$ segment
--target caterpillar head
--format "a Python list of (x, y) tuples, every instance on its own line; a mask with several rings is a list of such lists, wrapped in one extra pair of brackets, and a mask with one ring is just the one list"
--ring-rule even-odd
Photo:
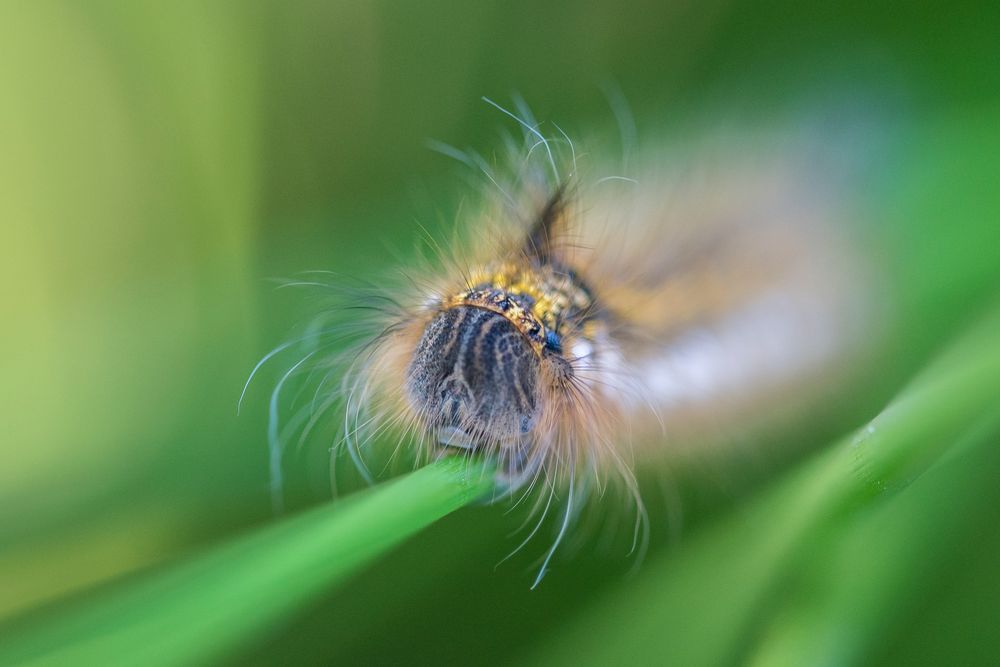
[(472, 449), (487, 445), (513, 446), (529, 435), (536, 422), (540, 401), (538, 388), (539, 360), (529, 343), (513, 323), (501, 314), (475, 306), (458, 305), (439, 312), (428, 324), (413, 356), (407, 379), (409, 398), (423, 416), (426, 427), (433, 432), (441, 444)]
[(426, 326), (414, 352), (406, 375), (406, 391), (411, 404), (422, 417), (425, 427), (441, 445), (470, 449), (502, 449), (510, 453), (529, 448), (546, 401), (546, 391), (551, 383), (572, 375), (572, 367), (561, 355), (556, 334), (534, 321), (519, 303), (527, 300), (522, 296), (494, 289), (488, 296), (490, 307), (474, 292), (461, 295), (461, 300), (437, 313)]
[[(552, 398), (574, 374), (572, 364), (565, 358), (561, 344), (563, 332), (575, 323), (574, 314), (587, 310), (593, 300), (568, 269), (560, 267), (549, 251), (549, 229), (535, 229), (518, 254), (508, 260), (488, 265), (473, 273), (469, 288), (443, 298), (425, 326), (408, 365), (405, 383), (406, 396), (432, 439), (443, 445), (475, 450), (500, 451), (508, 461), (520, 459), (535, 447), (541, 422), (550, 423), (558, 402)], [(552, 202), (541, 217), (547, 226), (558, 205)]]

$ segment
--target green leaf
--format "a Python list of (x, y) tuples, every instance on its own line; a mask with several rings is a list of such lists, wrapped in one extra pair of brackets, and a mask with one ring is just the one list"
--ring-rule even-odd
[(73, 606), (10, 625), (0, 632), (0, 660), (2, 664), (30, 662), (49, 664), (188, 664), (219, 657), (240, 642), (250, 638), (309, 599), (319, 595), (412, 534), (453, 511), (485, 495), (494, 481), (489, 466), (456, 458), (446, 458), (366, 492), (288, 518), (198, 556), (129, 581)]
[[(945, 464), (950, 459), (993, 448), (997, 438), (996, 415), (1000, 414), (1000, 313), (996, 312), (938, 360), (869, 425), (812, 459), (745, 508), (646, 567), (645, 575), (598, 600), (531, 658), (532, 664), (649, 664), (716, 665), (743, 659), (759, 651), (759, 664), (805, 664), (823, 655), (837, 665), (844, 654), (858, 658), (877, 641), (880, 623), (850, 622), (852, 605), (864, 606), (869, 620), (893, 606), (917, 573), (933, 571), (930, 551), (921, 552), (951, 516), (995, 484), (995, 466), (964, 477)], [(807, 581), (820, 581), (827, 596), (811, 596), (807, 617), (780, 608), (797, 591), (812, 592)], [(836, 637), (837, 624), (856, 634)], [(929, 480), (944, 471), (949, 477), (940, 482)], [(832, 549), (843, 540), (843, 550)], [(757, 649), (762, 634), (767, 640)]]

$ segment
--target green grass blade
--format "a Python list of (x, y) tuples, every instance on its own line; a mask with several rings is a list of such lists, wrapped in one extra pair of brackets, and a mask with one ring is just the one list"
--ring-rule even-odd
[(409, 536), (451, 512), (485, 495), (493, 485), (489, 466), (449, 457), (339, 503), (329, 504), (283, 520), (223, 546), (129, 582), (77, 604), (13, 624), (0, 631), (0, 663), (89, 664), (188, 664), (218, 657), (312, 597), (318, 595)]
[[(885, 660), (887, 664), (915, 664), (912, 660), (899, 661), (892, 642), (901, 632), (909, 644), (908, 617), (925, 603), (929, 590), (940, 580), (949, 581), (957, 555), (984, 547), (981, 506), (1000, 503), (1000, 489), (996, 482), (1000, 464), (1000, 409), (974, 423), (930, 473), (919, 477), (906, 492), (831, 530), (809, 547), (810, 557), (801, 559), (794, 585), (781, 595), (755, 637), (754, 647), (746, 652), (758, 666), (812, 664), (820, 655), (824, 664), (874, 664)], [(943, 662), (920, 657), (920, 664), (967, 664), (954, 654)]]
[[(663, 664), (708, 665), (728, 664), (746, 658), (786, 590), (817, 560), (816, 544), (830, 545), (832, 536), (848, 528), (873, 539), (872, 526), (884, 527), (888, 524), (864, 523), (875, 510), (903, 500), (910, 506), (926, 501), (908, 497), (915, 482), (938, 472), (950, 458), (996, 440), (977, 430), (1000, 410), (1000, 313), (994, 313), (923, 374), (869, 426), (823, 452), (767, 491), (750, 506), (689, 540), (679, 549), (647, 564), (644, 575), (597, 601), (527, 661), (531, 664)], [(766, 648), (782, 655), (805, 656), (801, 643), (778, 640)], [(850, 606), (839, 596), (831, 597), (839, 611)], [(796, 637), (826, 639), (824, 634), (796, 633)], [(908, 535), (896, 535), (895, 545), (905, 545)], [(855, 651), (872, 638), (867, 637), (856, 639)], [(924, 516), (941, 518), (940, 511)]]

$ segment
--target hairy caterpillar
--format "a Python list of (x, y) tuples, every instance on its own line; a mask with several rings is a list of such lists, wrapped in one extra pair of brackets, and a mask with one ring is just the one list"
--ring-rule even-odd
[[(279, 380), (271, 402), (271, 465), (276, 504), (281, 500), (282, 451), (293, 433), (302, 441), (336, 405), (346, 416), (338, 439), (364, 477), (372, 479), (371, 462), (399, 456), (420, 462), (455, 450), (496, 460), (500, 487), (524, 496), (541, 487), (535, 501), (544, 518), (558, 492), (563, 504), (559, 534), (546, 556), (546, 565), (590, 490), (617, 479), (635, 501), (637, 534), (644, 515), (633, 471), (642, 459), (659, 460), (686, 443), (710, 442), (730, 429), (777, 418), (790, 405), (807, 403), (811, 391), (828, 384), (858, 347), (867, 309), (866, 272), (840, 231), (843, 216), (834, 179), (817, 165), (815, 152), (779, 143), (732, 149), (698, 147), (677, 160), (654, 154), (620, 167), (628, 172), (602, 173), (559, 127), (547, 135), (523, 106), (516, 114), (490, 102), (517, 124), (523, 136), (505, 140), (506, 157), (495, 162), (439, 144), (437, 149), (461, 160), (487, 180), (487, 196), (476, 211), (462, 213), (455, 241), (447, 249), (431, 238), (432, 258), (406, 267), (401, 285), (359, 290), (332, 310), (351, 304), (372, 314), (367, 320), (353, 319), (345, 334), (359, 341), (341, 356), (329, 354), (346, 331), (321, 319), (306, 335), (275, 350), (261, 362), (297, 343), (307, 351)], [(308, 369), (316, 385), (310, 399), (279, 429), (279, 396), (287, 379)], [(381, 441), (395, 448), (378, 456), (370, 450)], [(330, 287), (316, 279), (294, 283)]]

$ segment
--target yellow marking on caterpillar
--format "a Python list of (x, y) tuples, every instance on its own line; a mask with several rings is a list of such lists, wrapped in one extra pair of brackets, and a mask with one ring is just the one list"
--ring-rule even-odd
[(482, 308), (502, 315), (512, 322), (531, 343), (537, 354), (541, 355), (547, 344), (547, 334), (551, 332), (560, 337), (564, 332), (559, 330), (571, 312), (580, 313), (586, 311), (593, 303), (593, 298), (573, 277), (550, 266), (523, 266), (506, 262), (484, 268), (472, 274), (473, 289), (458, 293), (445, 300), (444, 306), (448, 308), (462, 305)]

